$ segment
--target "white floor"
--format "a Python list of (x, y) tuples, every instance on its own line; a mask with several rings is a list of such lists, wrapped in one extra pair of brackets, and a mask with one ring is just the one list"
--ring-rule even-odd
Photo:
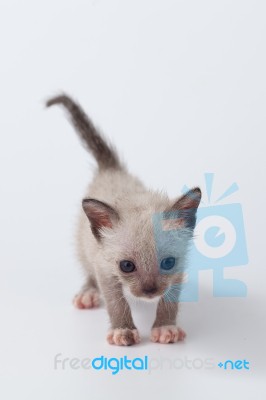
[[(105, 309), (78, 311), (71, 306), (71, 298), (79, 283), (78, 275), (62, 253), (62, 262), (53, 266), (44, 265), (33, 253), (27, 264), (25, 260), (15, 269), (5, 270), (4, 278), (1, 282), (1, 368), (0, 373), (2, 398), (9, 399), (83, 399), (124, 398), (133, 399), (137, 396), (159, 398), (166, 396), (170, 399), (191, 399), (195, 396), (200, 399), (223, 399), (226, 395), (230, 398), (263, 399), (265, 395), (265, 315), (259, 294), (243, 299), (214, 299), (211, 295), (207, 279), (201, 283), (201, 300), (197, 303), (181, 305), (180, 324), (188, 334), (186, 342), (170, 345), (151, 344), (148, 338), (155, 307), (148, 305), (134, 310), (135, 319), (142, 335), (142, 343), (134, 347), (121, 348), (108, 345), (105, 340), (105, 335), (108, 325)], [(121, 371), (113, 376), (112, 370), (72, 369), (67, 360), (64, 365), (55, 359), (76, 358), (80, 360), (102, 356), (119, 358), (126, 355), (130, 358), (149, 356), (150, 370)], [(250, 370), (223, 370), (216, 365), (228, 359), (245, 359), (250, 362)]]

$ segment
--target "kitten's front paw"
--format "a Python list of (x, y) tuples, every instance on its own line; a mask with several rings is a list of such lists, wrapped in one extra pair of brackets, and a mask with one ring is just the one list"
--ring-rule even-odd
[(174, 343), (178, 341), (182, 341), (186, 337), (186, 333), (180, 328), (176, 326), (172, 325), (167, 325), (169, 326), (165, 326), (157, 327), (153, 328), (151, 332), (151, 341), (161, 343), (163, 344)]
[(95, 289), (88, 289), (85, 291), (83, 291), (78, 294), (74, 297), (73, 302), (74, 306), (79, 309), (89, 309), (97, 307), (100, 305), (100, 299), (99, 292)]
[(127, 329), (116, 328), (118, 329), (114, 329), (110, 330), (107, 336), (107, 340), (109, 344), (113, 344), (121, 346), (128, 346), (140, 343), (140, 337), (137, 329), (131, 329), (125, 328)]

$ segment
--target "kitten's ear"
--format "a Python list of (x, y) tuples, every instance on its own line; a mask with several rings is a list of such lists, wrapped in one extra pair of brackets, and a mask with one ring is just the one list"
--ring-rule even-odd
[(82, 207), (90, 222), (92, 232), (97, 239), (101, 239), (101, 228), (107, 227), (108, 228), (113, 228), (114, 224), (119, 221), (119, 215), (112, 207), (105, 203), (94, 199), (84, 199), (82, 202)]
[(170, 218), (170, 222), (173, 217), (177, 216), (176, 222), (173, 221), (172, 225), (175, 226), (176, 223), (176, 228), (188, 227), (189, 228), (194, 229), (196, 221), (196, 215), (198, 207), (200, 203), (201, 197), (201, 189), (197, 187), (192, 189), (179, 198), (173, 205), (170, 209), (166, 210), (166, 219)]
[(172, 208), (174, 210), (186, 210), (191, 209), (197, 211), (197, 209), (200, 203), (201, 197), (201, 192), (200, 188), (197, 187), (190, 190), (178, 199), (174, 204)]

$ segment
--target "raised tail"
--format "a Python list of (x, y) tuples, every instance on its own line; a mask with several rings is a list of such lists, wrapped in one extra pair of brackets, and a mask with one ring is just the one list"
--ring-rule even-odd
[(122, 167), (120, 161), (116, 152), (104, 139), (94, 126), (92, 122), (79, 105), (75, 102), (68, 96), (64, 94), (56, 96), (50, 99), (46, 102), (46, 106), (49, 107), (58, 104), (63, 105), (67, 110), (71, 118), (71, 120), (79, 135), (83, 143), (88, 150), (92, 153), (96, 160), (100, 169), (121, 169)]

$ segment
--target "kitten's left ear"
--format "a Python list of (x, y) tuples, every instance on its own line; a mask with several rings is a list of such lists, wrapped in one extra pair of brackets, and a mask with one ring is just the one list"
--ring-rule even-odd
[(188, 227), (194, 229), (196, 221), (196, 215), (198, 207), (200, 203), (201, 197), (201, 189), (197, 187), (192, 189), (186, 193), (176, 201), (170, 209), (166, 210), (166, 216), (169, 212), (171, 219), (171, 214), (174, 215), (176, 211), (177, 219), (177, 227)]
[(92, 232), (98, 241), (101, 237), (101, 228), (107, 227), (108, 228), (113, 228), (114, 224), (119, 221), (119, 215), (112, 207), (105, 203), (95, 199), (84, 199), (82, 202), (82, 207), (90, 222)]

